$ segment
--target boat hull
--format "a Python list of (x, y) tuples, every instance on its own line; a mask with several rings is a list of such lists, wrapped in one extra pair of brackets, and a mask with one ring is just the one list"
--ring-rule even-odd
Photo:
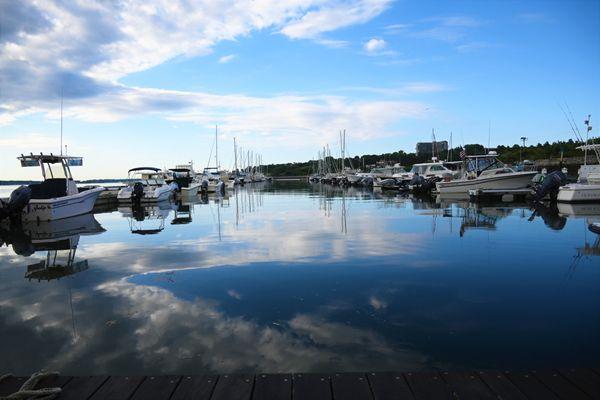
[(104, 188), (97, 187), (74, 195), (50, 199), (31, 199), (27, 205), (23, 210), (21, 216), (23, 221), (50, 221), (63, 219), (91, 212), (97, 199), (104, 190)]
[(596, 202), (600, 203), (600, 184), (571, 184), (560, 187), (557, 197), (557, 201), (562, 202), (570, 203), (571, 202)]
[[(175, 189), (174, 183), (170, 185), (166, 185), (154, 188), (153, 190), (144, 190), (144, 195), (139, 199), (140, 203), (154, 203), (167, 200), (171, 197)], [(129, 186), (125, 188), (120, 190), (117, 196), (117, 200), (121, 203), (131, 203), (132, 201), (133, 188)]]
[(506, 190), (509, 189), (522, 189), (531, 185), (531, 181), (536, 172), (517, 172), (513, 173), (497, 175), (469, 180), (464, 179), (445, 182), (436, 182), (436, 188), (439, 194), (467, 194), (469, 190), (486, 189)]

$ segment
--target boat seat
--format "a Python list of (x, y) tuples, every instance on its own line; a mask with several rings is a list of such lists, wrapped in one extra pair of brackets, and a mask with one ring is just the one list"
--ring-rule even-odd
[(67, 179), (63, 178), (50, 178), (38, 184), (30, 184), (29, 187), (32, 191), (31, 198), (34, 199), (49, 199), (54, 198), (63, 197), (67, 195)]

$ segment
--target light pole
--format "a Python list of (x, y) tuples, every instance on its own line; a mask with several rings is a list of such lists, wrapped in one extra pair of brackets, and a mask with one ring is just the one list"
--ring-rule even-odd
[(523, 149), (525, 146), (526, 140), (527, 142), (527, 137), (524, 137), (524, 136), (520, 138), (522, 142), (522, 144), (520, 154), (520, 162), (522, 163), (523, 159), (522, 161), (523, 153)]

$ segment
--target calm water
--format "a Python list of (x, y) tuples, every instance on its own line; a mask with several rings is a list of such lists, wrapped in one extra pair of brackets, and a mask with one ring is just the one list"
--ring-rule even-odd
[[(114, 208), (50, 226), (26, 227), (23, 233), (2, 234), (6, 244), (0, 247), (0, 369), (24, 375), (44, 367), (68, 374), (182, 374), (208, 372), (263, 372), (409, 370), (440, 368), (521, 368), (595, 365), (600, 357), (600, 237), (586, 229), (590, 221), (600, 219), (600, 205), (533, 210), (526, 205), (477, 206), (449, 200), (422, 200), (355, 190), (334, 190), (298, 183), (280, 183), (244, 189), (226, 199), (150, 208), (134, 213), (128, 208)], [(56, 262), (51, 248), (77, 250), (68, 268), (44, 270), (44, 262), (63, 265), (67, 250), (58, 251)], [(0, 187), (0, 198), (12, 189)]]

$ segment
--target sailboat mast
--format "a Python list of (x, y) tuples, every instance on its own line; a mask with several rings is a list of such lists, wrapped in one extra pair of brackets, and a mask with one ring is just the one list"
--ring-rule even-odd
[(63, 90), (61, 87), (61, 99), (60, 118), (60, 151), (61, 157), (63, 154), (63, 107)]
[(216, 155), (215, 153), (216, 166), (217, 170), (219, 170), (218, 153), (218, 142), (217, 129), (217, 125), (215, 125), (215, 145)]
[(236, 172), (238, 168), (237, 159), (237, 152), (236, 137), (234, 137), (234, 163), (235, 170)]

